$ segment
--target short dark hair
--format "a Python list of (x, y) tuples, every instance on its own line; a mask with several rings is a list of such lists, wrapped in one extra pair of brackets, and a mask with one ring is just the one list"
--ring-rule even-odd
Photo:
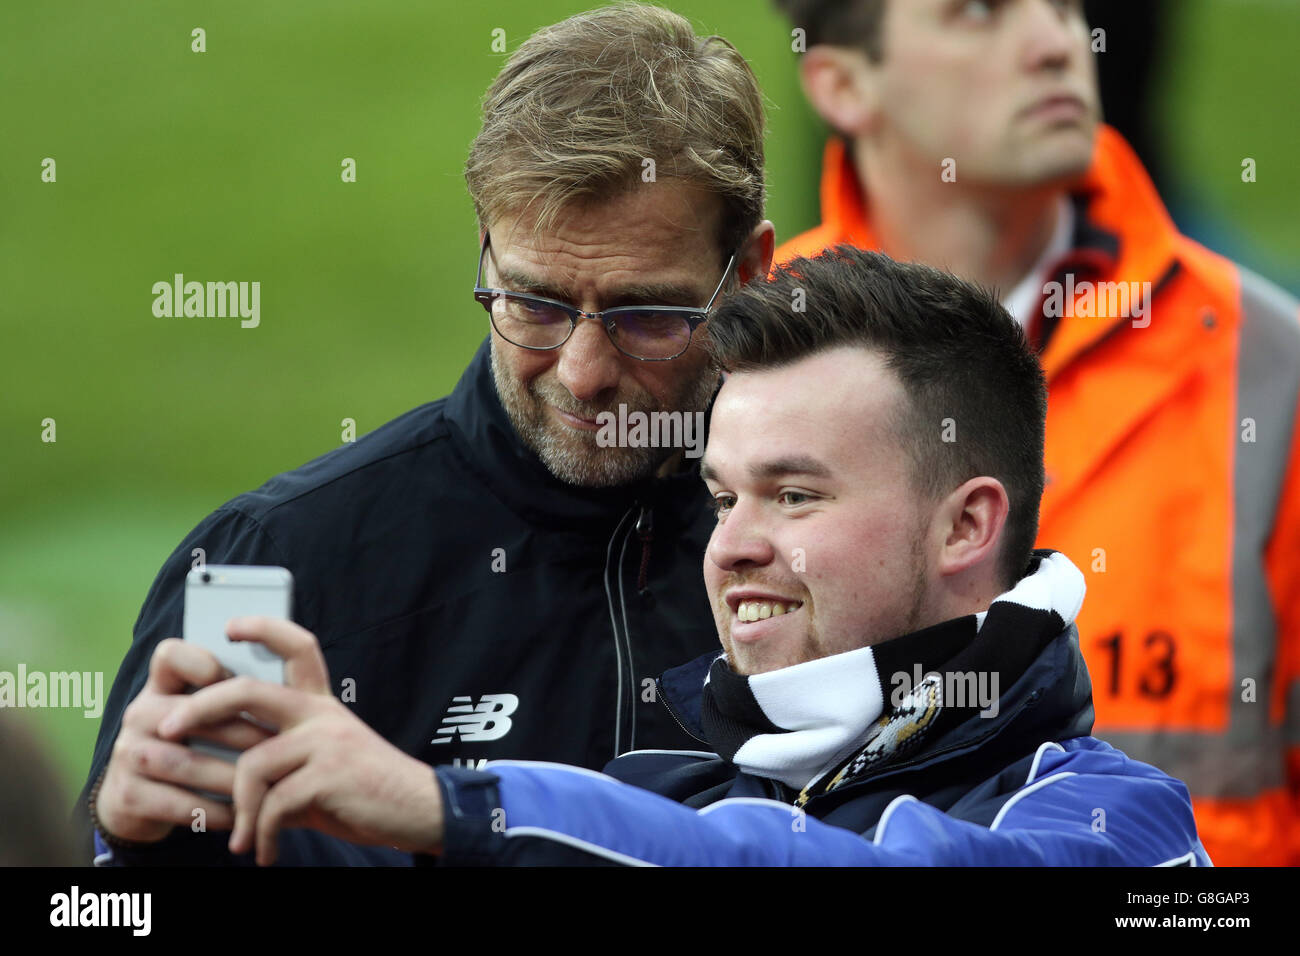
[(732, 373), (784, 366), (832, 348), (857, 345), (878, 354), (899, 380), (910, 403), (893, 426), (911, 459), (913, 483), (918, 492), (935, 501), (973, 477), (988, 475), (1003, 482), (1010, 506), (997, 570), (1008, 588), (1024, 574), (1037, 533), (1039, 505), (1044, 485), (1043, 457), (1047, 395), (1042, 369), (1021, 328), (988, 290), (937, 269), (919, 264), (899, 263), (882, 254), (840, 245), (814, 258), (797, 258), (776, 269), (768, 281), (751, 283), (714, 310), (708, 322), (708, 347), (717, 365)]
[(874, 63), (883, 59), (882, 26), (886, 0), (774, 0), (775, 6), (787, 17), (794, 27), (803, 28), (807, 45), (824, 44), (860, 47)]

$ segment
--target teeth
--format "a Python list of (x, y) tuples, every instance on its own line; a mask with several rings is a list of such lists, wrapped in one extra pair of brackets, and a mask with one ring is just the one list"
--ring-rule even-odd
[(737, 609), (737, 619), (742, 622), (750, 622), (762, 620), (792, 612), (802, 605), (798, 602), (792, 603), (788, 606), (777, 602), (755, 601), (746, 601), (740, 603)]

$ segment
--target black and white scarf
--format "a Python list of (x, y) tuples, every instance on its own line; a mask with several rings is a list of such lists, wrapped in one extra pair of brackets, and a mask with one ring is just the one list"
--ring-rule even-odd
[(878, 644), (748, 677), (735, 673), (722, 656), (714, 661), (705, 680), (702, 703), (702, 727), (719, 754), (747, 773), (777, 780), (807, 796), (811, 784), (827, 779), (817, 790), (831, 790), (901, 754), (914, 752), (924, 740), (982, 710), (978, 701), (944, 701), (944, 687), (969, 686), (947, 675), (995, 675), (999, 691), (1011, 687), (1046, 646), (1073, 622), (1082, 604), (1085, 588), (1083, 574), (1060, 552), (1035, 551), (1028, 572), (1013, 588), (993, 600), (988, 610), (949, 621)]

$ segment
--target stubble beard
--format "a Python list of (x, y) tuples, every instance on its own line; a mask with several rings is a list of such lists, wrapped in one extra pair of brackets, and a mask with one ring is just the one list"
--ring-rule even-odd
[(733, 587), (761, 582), (740, 580), (728, 581), (720, 588), (716, 609), (719, 614), (727, 616), (718, 619), (720, 632), (725, 627), (726, 640), (722, 642), (726, 662), (735, 673), (747, 676), (779, 669), (867, 646), (873, 646), (920, 630), (925, 624), (928, 583), (928, 575), (922, 543), (925, 525), (923, 521), (918, 527), (913, 537), (910, 558), (910, 588), (906, 604), (907, 610), (892, 633), (867, 639), (842, 648), (828, 648), (824, 643), (817, 621), (811, 595), (804, 598), (804, 611), (808, 616), (807, 628), (799, 643), (795, 658), (777, 668), (768, 668), (764, 671), (742, 670), (734, 652), (735, 644), (731, 637), (730, 610), (724, 598), (725, 593)]
[(619, 404), (626, 404), (628, 412), (680, 411), (692, 415), (706, 410), (719, 382), (716, 374), (707, 367), (683, 386), (680, 393), (662, 409), (643, 388), (618, 394), (609, 405), (576, 400), (561, 383), (538, 376), (527, 383), (520, 382), (503, 366), (494, 340), (491, 349), (491, 367), (497, 394), (518, 436), (556, 478), (570, 485), (589, 488), (619, 487), (650, 478), (677, 449), (658, 447), (599, 447), (596, 432), (572, 429), (557, 422), (547, 412), (548, 404), (581, 418), (594, 420), (602, 411), (618, 415)]

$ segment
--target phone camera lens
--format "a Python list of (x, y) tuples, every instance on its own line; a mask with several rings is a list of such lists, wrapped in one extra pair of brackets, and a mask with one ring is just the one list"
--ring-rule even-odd
[(211, 574), (205, 570), (202, 574), (201, 579), (205, 584), (210, 583), (211, 579)]

